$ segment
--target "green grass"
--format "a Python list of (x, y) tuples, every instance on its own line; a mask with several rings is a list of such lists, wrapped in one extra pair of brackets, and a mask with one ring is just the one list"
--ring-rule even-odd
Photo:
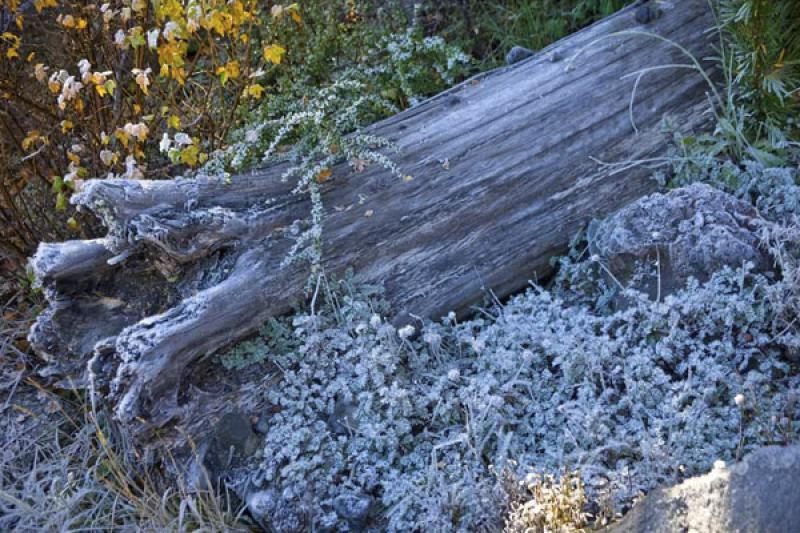
[(538, 50), (630, 4), (633, 0), (506, 0), (498, 1), (464, 0), (460, 2), (448, 1), (438, 2), (439, 8), (422, 13), (420, 22), (426, 26), (426, 31), (440, 34), (477, 58), (482, 69), (489, 68), (502, 63), (507, 52), (516, 45)]

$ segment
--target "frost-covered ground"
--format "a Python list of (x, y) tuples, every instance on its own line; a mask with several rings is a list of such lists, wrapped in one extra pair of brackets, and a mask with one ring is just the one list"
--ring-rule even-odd
[(704, 178), (755, 204), (763, 216), (778, 223), (763, 239), (776, 261), (775, 273), (754, 273), (749, 265), (716, 273), (705, 285), (694, 282), (657, 302), (635, 292), (627, 293), (628, 308), (615, 310), (599, 265), (587, 260), (581, 249), (562, 261), (559, 279), (547, 290), (535, 287), (464, 322), (452, 316), (397, 329), (384, 318), (386, 311), (376, 293), (331, 283), (326, 308), (268, 324), (262, 336), (221, 357), (226, 366), (245, 369), (252, 360), (273, 359), (283, 371), (281, 383), (266, 392), (272, 413), (264, 416), (265, 444), (257, 466), (239, 473), (239, 486), (254, 510), (280, 531), (298, 530), (310, 522), (337, 530), (362, 530), (367, 523), (388, 531), (434, 531), (494, 529), (503, 524), (509, 497), (497, 474), (505, 469), (521, 477), (528, 472), (579, 471), (593, 505), (623, 511), (640, 492), (708, 470), (716, 459), (732, 460), (763, 444), (793, 441), (800, 427), (796, 405), (800, 391), (800, 335), (797, 323), (800, 289), (796, 265), (800, 190), (797, 169), (767, 170), (752, 164), (745, 169), (714, 167)]

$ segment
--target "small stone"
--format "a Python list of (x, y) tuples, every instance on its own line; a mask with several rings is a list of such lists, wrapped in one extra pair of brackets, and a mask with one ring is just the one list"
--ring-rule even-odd
[(363, 527), (369, 516), (372, 505), (372, 498), (364, 494), (351, 494), (339, 495), (334, 501), (334, 509), (339, 517), (349, 523), (351, 527)]
[(337, 401), (334, 407), (334, 411), (329, 417), (327, 423), (329, 430), (335, 435), (348, 435), (353, 432), (357, 424), (353, 416), (356, 410), (356, 406), (351, 402), (341, 401)]
[(268, 519), (270, 515), (274, 513), (277, 506), (277, 496), (274, 490), (270, 489), (260, 490), (249, 493), (246, 497), (246, 503), (249, 511), (259, 520)]
[(514, 46), (507, 54), (505, 59), (508, 65), (512, 65), (519, 62), (524, 60), (534, 55), (533, 51), (527, 48), (520, 46)]
[(268, 418), (266, 414), (262, 414), (262, 415), (258, 417), (254, 427), (255, 432), (261, 434), (267, 434), (269, 427), (268, 422)]
[(229, 412), (222, 416), (216, 424), (206, 452), (203, 457), (203, 463), (213, 481), (225, 475), (231, 468), (237, 467), (253, 455), (258, 447), (260, 440), (253, 430), (251, 420), (240, 412)]
[(658, 7), (650, 4), (651, 3), (645, 3), (638, 6), (635, 12), (635, 19), (638, 23), (643, 24), (647, 24), (657, 19), (660, 14), (660, 11)]

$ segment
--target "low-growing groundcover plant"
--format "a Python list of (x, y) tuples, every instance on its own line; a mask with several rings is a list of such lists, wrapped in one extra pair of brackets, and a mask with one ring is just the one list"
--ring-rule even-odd
[(510, 503), (505, 471), (523, 481), (528, 473), (554, 476), (577, 471), (586, 495), (585, 508), (574, 512), (590, 525), (625, 510), (636, 497), (654, 487), (704, 472), (718, 459), (734, 460), (760, 445), (792, 442), (800, 429), (798, 353), (800, 349), (797, 208), (789, 197), (797, 199), (797, 169), (761, 169), (754, 164), (746, 171), (777, 188), (764, 187), (755, 201), (781, 207), (761, 210), (779, 224), (765, 236), (781, 267), (777, 273), (754, 273), (750, 265), (718, 272), (705, 284), (694, 283), (657, 303), (629, 288), (630, 307), (617, 310), (575, 299), (571, 287), (593, 283), (598, 295), (608, 290), (584, 263), (565, 262), (560, 284), (547, 291), (537, 286), (476, 318), (460, 323), (453, 314), (438, 323), (424, 322), (397, 328), (384, 318), (386, 310), (374, 291), (360, 292), (346, 285), (330, 290), (327, 307), (270, 323), (269, 332), (234, 357), (244, 372), (248, 363), (270, 357), (283, 371), (282, 381), (264, 393), (270, 406), (263, 454), (258, 464), (235, 475), (240, 492), (257, 496), (263, 519), (278, 531), (297, 531), (309, 526), (357, 531), (370, 524), (378, 531), (468, 531), (501, 529)]

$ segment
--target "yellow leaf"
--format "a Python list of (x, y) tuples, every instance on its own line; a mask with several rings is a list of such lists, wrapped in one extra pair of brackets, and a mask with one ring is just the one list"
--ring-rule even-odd
[(15, 21), (16, 25), (20, 31), (24, 29), (24, 16), (20, 14), (16, 16)]
[(67, 154), (67, 158), (73, 163), (77, 165), (80, 163), (80, 157), (77, 155), (73, 153), (68, 151)]
[(118, 129), (117, 129), (114, 134), (116, 138), (120, 140), (120, 141), (126, 149), (128, 146), (129, 140), (129, 136), (124, 130)]
[(77, 221), (74, 217), (70, 217), (66, 222), (68, 228), (74, 231), (77, 231), (80, 227), (78, 222)]
[(74, 124), (69, 120), (62, 120), (61, 125), (62, 133), (65, 133), (70, 130), (74, 127)]
[(22, 145), (23, 150), (27, 151), (35, 141), (41, 137), (38, 130), (31, 130), (28, 134), (22, 141), (21, 145)]
[(216, 73), (219, 77), (222, 85), (224, 86), (226, 83), (228, 79), (228, 74), (225, 68), (221, 66), (216, 69)]
[(148, 87), (150, 83), (149, 76), (150, 70), (149, 68), (144, 70), (140, 69), (133, 69), (133, 73), (135, 76), (135, 81), (145, 95), (149, 95)]
[(238, 61), (230, 61), (225, 67), (228, 74), (231, 79), (237, 79), (240, 75), (240, 66)]
[(108, 94), (113, 95), (116, 85), (115, 81), (108, 79), (110, 80), (106, 80), (103, 86), (108, 93)]
[(284, 55), (286, 52), (285, 48), (277, 44), (273, 44), (264, 48), (263, 52), (264, 58), (274, 64), (280, 64)]
[(324, 169), (317, 175), (316, 180), (320, 183), (322, 183), (330, 178), (332, 174), (332, 170), (330, 169)]
[(190, 145), (183, 149), (180, 153), (180, 160), (184, 163), (190, 166), (194, 166), (198, 160), (198, 154), (199, 150), (195, 145)]
[(34, 0), (34, 6), (37, 12), (41, 12), (43, 8), (53, 7), (57, 7), (57, 0)]
[(99, 96), (103, 97), (106, 93), (106, 89), (104, 85), (96, 85), (95, 88)]
[(176, 130), (180, 130), (181, 126), (181, 122), (180, 117), (176, 116), (177, 115), (172, 115), (168, 120), (168, 127), (169, 127)]
[(257, 83), (249, 85), (246, 89), (246, 94), (255, 99), (259, 99), (263, 96), (264, 88), (260, 84)]
[(56, 94), (60, 92), (61, 86), (59, 82), (53, 80), (49, 80), (48, 82), (48, 86), (52, 93)]
[(81, 30), (86, 28), (88, 24), (87, 20), (83, 18), (78, 18), (76, 24), (77, 29)]
[(19, 58), (19, 54), (15, 48), (9, 48), (7, 51), (6, 55), (8, 59), (17, 58)]
[(31, 52), (27, 55), (26, 60), (27, 62), (31, 62), (35, 57), (35, 52)]
[(173, 68), (171, 72), (171, 75), (182, 87), (185, 83), (186, 77), (186, 73), (184, 68)]

